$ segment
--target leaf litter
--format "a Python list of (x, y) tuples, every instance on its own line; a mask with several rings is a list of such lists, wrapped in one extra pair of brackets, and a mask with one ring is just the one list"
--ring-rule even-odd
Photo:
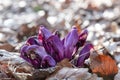
[[(2, 2), (0, 8), (1, 12), (0, 27), (0, 61), (0, 80), (55, 80), (89, 80), (119, 80), (120, 78), (120, 74), (119, 76), (120, 70), (119, 71), (120, 65), (120, 48), (119, 50), (120, 42), (119, 44), (120, 38), (120, 28), (119, 30), (120, 22), (120, 0), (98, 0), (96, 3), (96, 0), (82, 0), (78, 1), (78, 0), (73, 1), (69, 0), (59, 0), (57, 1), (53, 0), (51, 1), (47, 0), (43, 0), (39, 1), (39, 0), (29, 2), (27, 0), (15, 2), (15, 0), (12, 5), (11, 2), (12, 0), (8, 0), (8, 3), (6, 4)], [(73, 63), (68, 60), (65, 59), (57, 64), (55, 67), (44, 69), (36, 69), (30, 64), (24, 60), (20, 57), (20, 53), (19, 51), (21, 47), (25, 42), (28, 37), (37, 35), (38, 33), (38, 29), (40, 25), (43, 25), (51, 31), (53, 32), (57, 29), (61, 34), (62, 38), (71, 30), (72, 26), (76, 26), (79, 30), (78, 29), (79, 33), (85, 28), (89, 29), (88, 30), (88, 35), (87, 42), (91, 42), (94, 46), (94, 51), (90, 52), (90, 58), (87, 59), (82, 67), (76, 67)], [(22, 7), (21, 4), (25, 4)], [(9, 16), (12, 15), (12, 17)]]

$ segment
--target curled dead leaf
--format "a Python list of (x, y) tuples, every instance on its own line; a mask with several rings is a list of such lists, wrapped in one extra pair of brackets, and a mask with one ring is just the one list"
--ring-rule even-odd
[(56, 73), (56, 74), (51, 76), (46, 79), (47, 80), (101, 80), (103, 79), (96, 76), (98, 75), (93, 75), (88, 72), (88, 68), (71, 68), (65, 67), (63, 68)]
[(118, 71), (118, 68), (116, 64), (116, 63), (117, 62), (108, 55), (103, 54), (99, 55), (95, 56), (97, 57), (91, 58), (91, 62), (90, 67), (93, 73), (97, 73), (100, 77), (101, 76), (106, 80), (113, 80), (113, 79), (116, 73), (117, 75)]

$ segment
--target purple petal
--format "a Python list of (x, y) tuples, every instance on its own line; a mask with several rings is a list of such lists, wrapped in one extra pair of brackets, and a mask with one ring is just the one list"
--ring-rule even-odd
[(42, 60), (41, 64), (42, 66), (42, 67), (46, 68), (50, 67), (54, 67), (56, 64), (55, 60), (50, 56), (45, 56)]
[[(41, 66), (44, 67), (52, 67), (56, 65), (56, 63), (54, 59), (49, 55), (47, 54), (44, 48), (45, 47), (33, 45), (32, 46), (28, 48), (28, 52), (29, 50), (36, 49), (34, 51), (36, 55), (38, 55), (41, 60), (42, 58)], [(44, 64), (44, 62), (45, 62), (45, 63)]]
[(60, 39), (61, 35), (59, 31), (55, 31), (53, 35), (55, 35), (59, 37)]
[[(24, 59), (30, 63), (36, 68), (39, 68), (43, 66), (50, 67), (52, 67), (56, 65), (56, 63), (54, 59), (49, 55), (47, 54), (44, 48), (45, 47), (34, 45), (30, 45), (26, 47), (21, 49), (21, 54), (25, 54), (21, 56), (24, 58), (22, 59)], [(47, 63), (43, 65), (43, 63), (44, 59)], [(23, 50), (24, 49), (26, 50)]]
[[(29, 50), (27, 49), (31, 46), (27, 45), (26, 45), (22, 46), (22, 48), (20, 49), (21, 55), (20, 56), (28, 62), (32, 64), (35, 68), (40, 68), (40, 65), (41, 61), (39, 57), (40, 56), (36, 56), (34, 53), (34, 52), (27, 51)], [(32, 57), (35, 56), (36, 58), (33, 59)], [(32, 49), (32, 48), (31, 47), (31, 49)]]
[(65, 54), (65, 58), (67, 58), (71, 59), (72, 57), (73, 52), (75, 48), (78, 41), (78, 35), (77, 30), (78, 29), (74, 28), (72, 30), (67, 36), (64, 40)]
[(84, 32), (83, 30), (79, 36), (79, 40), (77, 44), (77, 46), (78, 48), (83, 46), (85, 44), (88, 34), (88, 32), (85, 28)]
[(52, 34), (50, 31), (43, 26), (40, 26), (38, 38), (40, 40), (45, 40), (49, 38)]
[(44, 48), (44, 47), (39, 46), (41, 47), (37, 48), (36, 47), (35, 53), (39, 55), (42, 59), (41, 66), (45, 68), (50, 67), (52, 67), (56, 65), (56, 63), (54, 59), (49, 55), (47, 54)]
[(60, 41), (59, 37), (55, 35), (52, 36), (46, 40), (43, 44), (47, 52), (57, 61), (61, 61), (63, 59), (64, 55), (64, 47), (62, 43), (62, 41)]
[(40, 47), (37, 45), (29, 45), (26, 49), (26, 53), (27, 53), (33, 50), (37, 50), (35, 49)]
[(26, 51), (26, 50), (28, 46), (29, 45), (23, 45), (20, 50), (20, 54), (21, 52), (20, 57), (21, 57), (26, 60), (26, 61), (31, 62), (28, 58)]
[(42, 42), (38, 40), (39, 39), (35, 36), (32, 36), (34, 37), (30, 37), (27, 41), (27, 44), (33, 45), (37, 45), (42, 46)]
[(89, 58), (90, 54), (90, 50), (94, 47), (93, 46), (92, 44), (86, 44), (80, 52), (79, 55), (76, 66), (81, 67), (79, 66), (83, 66), (85, 60)]

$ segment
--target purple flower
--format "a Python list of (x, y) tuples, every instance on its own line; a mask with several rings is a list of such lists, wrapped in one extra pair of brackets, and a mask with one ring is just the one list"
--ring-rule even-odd
[(54, 35), (50, 37), (43, 43), (43, 44), (46, 50), (55, 60), (59, 62), (60, 61), (64, 58), (64, 47), (61, 40), (57, 37), (59, 36)]
[(52, 67), (56, 65), (56, 63), (54, 59), (49, 55), (48, 55), (44, 49), (44, 47), (36, 45), (24, 45), (21, 49), (21, 57), (30, 63), (36, 68), (40, 68), (41, 67), (45, 68), (48, 67)]
[(39, 39), (42, 39), (43, 45), (45, 49), (48, 53), (49, 54), (57, 61), (61, 61), (63, 59), (64, 55), (64, 47), (62, 43), (62, 42), (58, 36), (59, 35), (52, 35), (52, 33), (44, 27), (40, 27), (39, 34)]
[(28, 56), (26, 52), (26, 50), (28, 46), (27, 44), (25, 45), (23, 45), (20, 50), (21, 55), (20, 56), (24, 59), (29, 62), (31, 62), (31, 61)]
[(41, 62), (41, 66), (47, 68), (48, 67), (52, 67), (56, 65), (56, 63), (54, 59), (49, 55), (47, 53), (44, 48), (45, 47), (41, 47), (41, 46), (37, 48), (36, 47), (35, 53), (39, 55), (42, 60)]
[(85, 60), (89, 58), (90, 54), (90, 50), (94, 47), (93, 46), (92, 44), (86, 44), (82, 49), (79, 54), (79, 57), (78, 57), (76, 66), (81, 67), (79, 66), (83, 66)]
[[(75, 56), (79, 53), (79, 55), (78, 59), (77, 59), (76, 63), (73, 63), (78, 67), (83, 65), (85, 60), (89, 58), (90, 52), (90, 51), (93, 47), (92, 44), (88, 44), (84, 45), (86, 41), (88, 33), (87, 29), (83, 30), (79, 35), (77, 31), (79, 31), (75, 28), (76, 27), (72, 28), (71, 32), (69, 32), (67, 36), (62, 40), (60, 39), (60, 35), (57, 31), (53, 33), (52, 33), (47, 29), (45, 27), (41, 26), (39, 30), (39, 32), (38, 37), (34, 36), (29, 38), (26, 42), (27, 43), (23, 45), (20, 50), (21, 56), (24, 59), (28, 62), (32, 64), (35, 68), (46, 68), (55, 66), (57, 62), (59, 62), (64, 59), (67, 58), (70, 60), (74, 60)], [(83, 47), (81, 51), (79, 52), (78, 52), (78, 48)]]
[(55, 31), (54, 34), (55, 35), (59, 37), (60, 39), (61, 35), (59, 31)]
[(73, 52), (76, 47), (76, 45), (78, 41), (78, 36), (77, 29), (75, 28), (73, 28), (69, 34), (65, 37), (64, 41), (65, 53), (64, 51), (65, 58), (71, 59), (72, 57)]
[(42, 40), (47, 40), (52, 34), (50, 31), (43, 26), (41, 26), (40, 25), (38, 38), (41, 42), (41, 40), (44, 41)]
[(42, 42), (40, 40), (39, 41), (37, 36), (33, 36), (29, 38), (28, 39), (26, 43), (30, 45), (37, 45), (42, 46)]
[(77, 48), (82, 47), (85, 43), (88, 35), (88, 31), (86, 29), (82, 31), (79, 36), (79, 40), (77, 44)]
[[(34, 48), (30, 48), (34, 46), (24, 45), (23, 45), (20, 51), (21, 53), (21, 55), (20, 56), (28, 62), (32, 64), (35, 68), (40, 68), (41, 59), (40, 61), (41, 58), (38, 56), (37, 57), (37, 53), (36, 55), (34, 51), (36, 47), (35, 45)], [(30, 49), (32, 50), (29, 50)]]

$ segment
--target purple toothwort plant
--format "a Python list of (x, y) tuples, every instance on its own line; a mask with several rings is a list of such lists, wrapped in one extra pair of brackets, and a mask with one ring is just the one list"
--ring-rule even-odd
[(79, 53), (79, 57), (78, 57), (76, 66), (83, 66), (84, 63), (83, 62), (87, 59), (89, 58), (90, 54), (90, 50), (93, 49), (93, 45), (91, 44), (86, 44)]
[[(58, 62), (59, 62), (64, 59), (67, 58), (70, 60), (74, 60), (73, 57), (74, 59), (73, 55), (74, 56), (78, 53), (79, 57), (78, 58), (76, 62), (78, 63), (73, 64), (79, 67), (83, 65), (85, 60), (89, 58), (90, 52), (90, 51), (93, 47), (93, 45), (91, 44), (85, 44), (87, 38), (88, 32), (86, 29), (84, 30), (79, 34), (76, 28), (74, 27), (62, 41), (60, 38), (60, 34), (56, 31), (54, 34), (52, 33), (47, 29), (43, 26), (40, 26), (39, 31), (39, 32), (38, 36), (34, 36), (29, 38), (28, 39), (25, 44), (21, 47), (20, 51), (21, 55), (21, 57), (31, 64), (36, 68), (43, 68), (54, 67), (57, 63)], [(83, 47), (81, 51), (79, 53), (78, 50), (81, 47)]]

